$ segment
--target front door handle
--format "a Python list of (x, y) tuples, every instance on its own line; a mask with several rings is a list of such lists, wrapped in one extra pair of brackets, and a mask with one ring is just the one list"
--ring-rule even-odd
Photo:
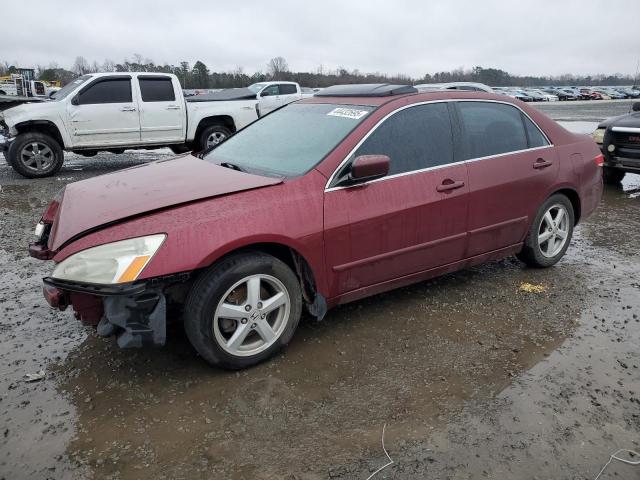
[(442, 183), (436, 187), (437, 192), (442, 192), (454, 190), (462, 187), (465, 185), (464, 181), (456, 181), (449, 179), (445, 179)]
[(534, 162), (533, 167), (535, 169), (542, 169), (550, 166), (554, 163), (553, 162), (545, 160), (543, 158), (539, 158)]
[(176, 105), (171, 105), (166, 108), (169, 110), (177, 110), (181, 108), (180, 106)]
[(131, 112), (136, 111), (136, 108), (134, 107), (123, 107), (122, 106), (121, 111), (126, 112)]

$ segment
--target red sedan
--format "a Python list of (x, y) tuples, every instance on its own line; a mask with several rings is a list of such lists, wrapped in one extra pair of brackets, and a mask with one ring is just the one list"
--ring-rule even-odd
[(535, 109), (504, 96), (460, 91), (417, 92), (413, 87), (384, 84), (337, 86), (271, 113), (200, 156), (185, 155), (70, 184), (47, 208), (36, 230), (37, 240), (30, 247), (31, 256), (56, 262), (51, 276), (44, 279), (44, 294), (51, 306), (63, 309), (71, 305), (82, 322), (95, 325), (100, 335), (117, 335), (120, 347), (164, 344), (166, 319), (182, 318), (188, 337), (197, 351), (213, 365), (239, 369), (267, 359), (291, 340), (303, 310), (320, 319), (334, 306), (491, 260), (515, 255), (531, 267), (548, 267), (559, 261), (569, 246), (575, 224), (594, 212), (602, 193), (601, 152), (590, 137), (570, 133)]

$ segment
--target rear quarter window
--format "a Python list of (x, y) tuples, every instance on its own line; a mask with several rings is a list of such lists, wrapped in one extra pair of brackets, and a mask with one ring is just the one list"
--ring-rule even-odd
[(550, 145), (546, 138), (537, 126), (527, 117), (523, 115), (523, 118), (525, 125), (529, 142), (529, 147), (532, 148), (540, 147)]

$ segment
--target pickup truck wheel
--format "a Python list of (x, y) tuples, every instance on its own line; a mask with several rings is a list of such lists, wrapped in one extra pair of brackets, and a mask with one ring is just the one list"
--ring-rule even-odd
[(215, 146), (223, 141), (231, 135), (231, 131), (227, 128), (221, 125), (212, 125), (207, 127), (201, 132), (198, 143), (199, 149), (201, 151), (209, 148)]
[(61, 169), (64, 159), (62, 148), (58, 142), (50, 136), (42, 133), (32, 132), (29, 132), (18, 135), (11, 144), (8, 151), (8, 163), (19, 173), (28, 178), (41, 178), (53, 175)]
[(199, 354), (212, 365), (229, 369), (239, 369), (249, 367), (265, 360), (275, 354), (290, 341), (298, 325), (302, 308), (302, 296), (299, 281), (291, 269), (280, 260), (270, 255), (257, 252), (250, 252), (230, 256), (207, 270), (199, 277), (192, 287), (185, 302), (184, 317), (185, 332)]
[(617, 168), (603, 167), (603, 177), (604, 183), (612, 185), (619, 185), (625, 176), (626, 172)]
[(541, 206), (530, 228), (522, 250), (516, 256), (530, 267), (541, 268), (550, 267), (559, 261), (565, 253), (570, 243), (575, 222), (575, 216), (572, 204), (567, 197), (561, 194), (555, 194), (548, 198)]

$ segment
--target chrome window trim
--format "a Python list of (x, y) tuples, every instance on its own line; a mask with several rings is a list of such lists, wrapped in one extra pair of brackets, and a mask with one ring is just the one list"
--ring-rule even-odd
[[(555, 147), (546, 134), (532, 118), (523, 110), (518, 106), (508, 102), (496, 100), (480, 99), (442, 99), (421, 102), (403, 106), (389, 113), (379, 120), (374, 126), (354, 147), (340, 163), (329, 178), (325, 186), (324, 192), (329, 192), (368, 184), (387, 180), (403, 176), (421, 173), (432, 170), (463, 164), (467, 162), (472, 162), (530, 151), (545, 149)], [(337, 174), (354, 154), (357, 150), (378, 127), (390, 117), (403, 110), (418, 106), (437, 103), (448, 103), (451, 102), (474, 102), (495, 103), (507, 105), (517, 109), (530, 120), (533, 124), (542, 134), (548, 144), (540, 147), (534, 147), (521, 150), (507, 152), (495, 155), (480, 157), (429, 167), (422, 169), (409, 171), (387, 176), (377, 179), (352, 185), (329, 187)]]

